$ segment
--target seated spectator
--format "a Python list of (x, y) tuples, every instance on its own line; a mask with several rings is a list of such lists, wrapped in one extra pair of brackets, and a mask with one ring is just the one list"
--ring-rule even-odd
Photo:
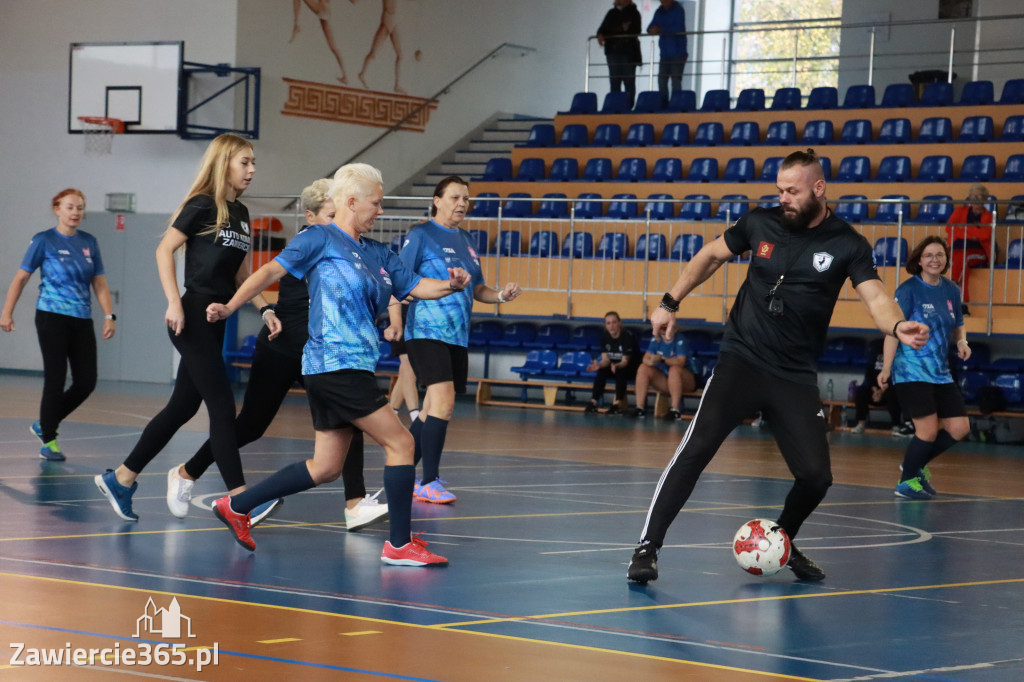
[(615, 401), (605, 413), (616, 414), (624, 412), (626, 407), (626, 394), (629, 382), (635, 378), (641, 356), (636, 338), (628, 329), (624, 329), (619, 314), (611, 310), (604, 317), (605, 330), (602, 341), (602, 354), (600, 360), (591, 363), (586, 370), (590, 372), (597, 372), (592, 389), (592, 398), (584, 410), (585, 414), (596, 413), (598, 402), (603, 396), (607, 381), (613, 377), (615, 382)]
[(691, 352), (684, 336), (677, 331), (672, 340), (667, 341), (660, 337), (652, 338), (636, 372), (636, 407), (631, 411), (630, 416), (640, 418), (646, 416), (646, 403), (649, 386), (657, 391), (669, 394), (671, 399), (670, 409), (664, 418), (668, 420), (679, 419), (682, 394), (694, 391), (696, 387), (696, 376), (687, 366)]
[(960, 287), (962, 294), (963, 314), (968, 315), (969, 292), (968, 287), (968, 269), (988, 266), (992, 243), (992, 215), (985, 205), (989, 195), (987, 188), (981, 184), (974, 184), (970, 188), (966, 204), (958, 207), (952, 212), (946, 228), (947, 243), (950, 247), (950, 278)]
[(871, 342), (868, 349), (867, 360), (863, 382), (856, 387), (854, 395), (855, 411), (855, 421), (851, 428), (852, 433), (864, 433), (870, 408), (884, 405), (889, 413), (893, 436), (908, 436), (913, 435), (912, 425), (908, 427), (901, 419), (901, 412), (895, 391), (888, 386), (884, 388), (878, 386), (877, 378), (884, 364), (883, 347), (883, 339), (878, 339)]

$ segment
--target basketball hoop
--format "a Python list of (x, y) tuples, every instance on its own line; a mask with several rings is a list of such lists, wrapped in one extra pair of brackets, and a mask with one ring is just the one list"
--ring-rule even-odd
[(82, 123), (82, 130), (85, 141), (85, 153), (94, 155), (111, 154), (114, 134), (124, 134), (124, 124), (122, 120), (114, 118), (94, 116), (79, 116), (78, 118)]

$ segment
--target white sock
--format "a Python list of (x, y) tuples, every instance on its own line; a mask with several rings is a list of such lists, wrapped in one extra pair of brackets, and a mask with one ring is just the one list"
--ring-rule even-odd
[(417, 408), (416, 410), (410, 410), (409, 414), (412, 421), (414, 421), (417, 419), (420, 412)]

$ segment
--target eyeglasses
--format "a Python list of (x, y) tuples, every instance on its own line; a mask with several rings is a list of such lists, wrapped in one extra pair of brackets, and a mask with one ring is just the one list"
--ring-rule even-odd
[(921, 259), (924, 260), (946, 260), (946, 256), (945, 253), (937, 253), (935, 254), (922, 254)]

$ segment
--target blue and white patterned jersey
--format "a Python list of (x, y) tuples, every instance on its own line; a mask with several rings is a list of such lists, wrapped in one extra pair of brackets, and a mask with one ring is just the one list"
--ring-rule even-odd
[(91, 300), (90, 285), (94, 277), (105, 273), (97, 241), (90, 233), (79, 230), (72, 236), (64, 235), (54, 228), (35, 234), (20, 267), (30, 273), (41, 267), (40, 291), (36, 307), (40, 310), (85, 319), (91, 318)]
[(306, 280), (310, 299), (309, 316), (309, 338), (303, 350), (302, 371), (304, 375), (325, 373), (343, 369), (374, 371), (380, 355), (379, 336), (374, 320), (386, 309), (392, 295), (400, 299), (405, 297), (422, 279), (406, 267), (386, 245), (365, 237), (358, 242), (335, 225), (312, 226), (296, 236), (274, 260), (296, 278)]
[(963, 324), (960, 295), (957, 286), (951, 281), (943, 277), (937, 285), (929, 285), (918, 275), (902, 283), (896, 290), (896, 300), (907, 319), (927, 324), (931, 331), (927, 343), (919, 351), (900, 343), (893, 362), (891, 376), (893, 383), (920, 382), (940, 384), (953, 383), (948, 363), (949, 344), (954, 331)]
[(471, 238), (465, 230), (447, 228), (433, 221), (429, 221), (412, 227), (402, 248), (400, 257), (407, 267), (422, 276), (444, 280), (449, 280), (448, 268), (462, 267), (470, 274), (471, 282), (464, 290), (438, 300), (417, 300), (410, 304), (405, 332), (405, 339), (432, 339), (458, 346), (467, 347), (475, 288), (484, 283), (479, 257), (472, 245)]
[[(656, 337), (651, 339), (645, 352), (650, 354), (659, 355), (666, 359), (678, 357), (687, 357), (686, 365), (689, 369), (693, 370), (694, 360), (691, 350), (684, 336), (677, 332), (674, 336), (671, 342)], [(664, 362), (660, 364), (664, 367)]]

